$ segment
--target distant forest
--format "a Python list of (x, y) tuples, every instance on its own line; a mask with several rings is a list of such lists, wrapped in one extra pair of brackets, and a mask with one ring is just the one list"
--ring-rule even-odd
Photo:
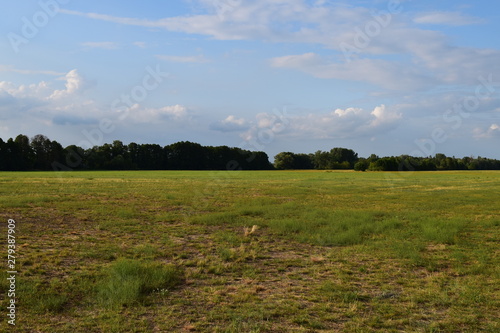
[(24, 135), (19, 135), (14, 139), (9, 139), (6, 143), (0, 138), (0, 170), (8, 171), (45, 170), (63, 171), (78, 170), (268, 170), (273, 168), (266, 153), (262, 152), (254, 152), (225, 146), (217, 147), (205, 147), (197, 143), (187, 142), (179, 142), (163, 147), (157, 144), (143, 144), (131, 143), (127, 145), (117, 140), (110, 144), (105, 144), (88, 149), (72, 145), (64, 148), (57, 141), (52, 141), (43, 135), (37, 135), (30, 139)]
[(162, 147), (157, 144), (143, 144), (131, 143), (127, 145), (117, 140), (110, 144), (105, 144), (87, 149), (73, 145), (65, 147), (43, 135), (37, 135), (31, 138), (21, 134), (14, 139), (10, 138), (5, 142), (0, 137), (0, 171), (35, 171), (106, 170), (268, 170), (317, 169), (321, 170), (342, 169), (353, 169), (357, 171), (421, 171), (444, 170), (500, 170), (500, 160), (477, 157), (448, 157), (442, 153), (427, 157), (415, 157), (406, 155), (386, 157), (380, 157), (373, 154), (367, 158), (360, 158), (353, 150), (344, 148), (334, 148), (329, 151), (319, 151), (309, 154), (298, 154), (290, 152), (282, 152), (275, 156), (274, 164), (270, 163), (266, 152), (256, 152), (224, 146), (211, 147), (184, 141)]

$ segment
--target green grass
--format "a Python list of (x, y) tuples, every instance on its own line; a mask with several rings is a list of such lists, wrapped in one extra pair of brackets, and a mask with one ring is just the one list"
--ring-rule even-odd
[(121, 259), (112, 264), (104, 279), (97, 285), (97, 299), (99, 304), (104, 307), (116, 307), (133, 305), (138, 302), (142, 301), (143, 297), (148, 295), (154, 291), (165, 292), (182, 283), (183, 279), (183, 273), (176, 267), (169, 265), (162, 265), (158, 263), (146, 263), (136, 260), (125, 260)]
[[(0, 221), (3, 230), (7, 230), (7, 218), (16, 219), (18, 321), (17, 332), (320, 332), (461, 332), (498, 332), (499, 237), (500, 214), (500, 172), (424, 172), (414, 173), (291, 171), (227, 172), (140, 172), (0, 173)], [(1, 291), (8, 289), (4, 271), (0, 276)], [(8, 299), (2, 291), (0, 307), (6, 308)], [(2, 331), (9, 328), (4, 317), (0, 324)]]

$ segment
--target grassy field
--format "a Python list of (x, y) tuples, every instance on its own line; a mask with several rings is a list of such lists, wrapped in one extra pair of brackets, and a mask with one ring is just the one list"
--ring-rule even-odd
[[(17, 285), (17, 311), (16, 332), (401, 332), (500, 332), (499, 309), (500, 172), (430, 172), (408, 173), (306, 171), (224, 172), (177, 172), (0, 173), (0, 214), (5, 267), (7, 263), (7, 219), (16, 219)], [(9, 287), (3, 268), (1, 282), (2, 331), (10, 330), (5, 312), (9, 300), (5, 292)]]

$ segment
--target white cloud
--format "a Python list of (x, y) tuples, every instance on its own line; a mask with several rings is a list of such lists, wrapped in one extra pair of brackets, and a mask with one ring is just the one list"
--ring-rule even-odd
[(423, 13), (418, 15), (414, 18), (414, 22), (420, 24), (426, 24), (445, 25), (458, 26), (476, 24), (484, 23), (483, 19), (471, 16), (465, 15), (459, 12), (435, 11), (436, 12)]
[(238, 126), (245, 126), (246, 124), (246, 123), (245, 119), (241, 118), (236, 118), (235, 116), (231, 115), (224, 120), (223, 119), (223, 123), (228, 124), (234, 124)]
[(157, 116), (161, 117), (165, 117), (172, 118), (176, 120), (182, 119), (188, 116), (188, 111), (186, 107), (182, 105), (177, 104), (177, 105), (170, 106), (166, 106), (156, 109), (152, 109)]
[(0, 81), (0, 111), (1, 119), (10, 121), (27, 117), (31, 118), (31, 123), (43, 124), (44, 128), (53, 125), (65, 126), (69, 125), (89, 127), (98, 124), (101, 119), (105, 118), (124, 125), (139, 124), (162, 124), (173, 123), (177, 124), (188, 123), (192, 120), (191, 112), (184, 106), (179, 104), (159, 107), (147, 107), (137, 104), (128, 109), (125, 117), (106, 106), (85, 97), (84, 93), (86, 82), (76, 69), (69, 72), (63, 77), (56, 79), (65, 81), (65, 89), (54, 89), (51, 82), (41, 82), (37, 84), (23, 85), (17, 85), (10, 82)]
[(271, 132), (286, 138), (307, 140), (316, 139), (340, 139), (382, 135), (386, 134), (388, 131), (398, 126), (402, 118), (402, 114), (395, 109), (388, 108), (384, 105), (380, 105), (371, 110), (367, 110), (360, 108), (356, 108), (336, 109), (328, 113), (310, 113), (303, 115), (288, 115), (285, 117), (281, 117), (275, 114), (265, 113), (258, 114), (255, 118), (250, 129), (241, 136), (246, 140), (251, 140), (257, 138), (262, 131)]
[(204, 63), (208, 62), (208, 58), (207, 60), (203, 55), (191, 56), (182, 56), (162, 55), (156, 55), (156, 58), (166, 61), (170, 62), (185, 63)]
[[(331, 49), (332, 58), (326, 60), (314, 53), (273, 58), (273, 66), (300, 70), (310, 75), (320, 78), (361, 81), (396, 90), (407, 90), (422, 89), (441, 84), (470, 84), (477, 80), (478, 75), (500, 71), (500, 51), (456, 46), (443, 33), (419, 28), (414, 22), (430, 22), (459, 25), (479, 23), (479, 19), (454, 12), (440, 12), (424, 13), (412, 18), (403, 14), (380, 12), (374, 16), (371, 8), (321, 1), (290, 0), (222, 1), (197, 0), (205, 9), (206, 14), (169, 17), (157, 20), (118, 17), (102, 14), (61, 10), (62, 13), (122, 24), (209, 36), (219, 40), (257, 40), (271, 42), (302, 43)], [(205, 62), (205, 57), (191, 57), (165, 56), (164, 60), (182, 62)], [(352, 62), (348, 63), (345, 52), (346, 44), (353, 46)], [(400, 2), (400, 10), (405, 11), (404, 2)], [(366, 34), (370, 27), (374, 32)]]
[(370, 127), (377, 127), (381, 126), (385, 124), (391, 124), (396, 122), (401, 119), (402, 119), (402, 114), (396, 111), (392, 111), (388, 109), (385, 105), (381, 105), (376, 107), (375, 108), (371, 113), (372, 116), (375, 117), (370, 124)]
[[(147, 123), (166, 120), (182, 121), (186, 121), (190, 119), (190, 114), (189, 116), (188, 109), (184, 106), (179, 104), (170, 106), (165, 106), (158, 108), (150, 108), (144, 107), (138, 104), (134, 104), (127, 112), (127, 115), (130, 120), (139, 123)], [(124, 117), (125, 120), (127, 117)]]
[[(326, 20), (329, 12), (325, 7), (310, 7), (301, 0), (276, 0), (272, 1), (260, 0), (250, 2), (242, 1), (213, 1), (199, 0), (208, 9), (209, 13), (202, 15), (193, 15), (163, 18), (158, 20), (141, 19), (126, 17), (118, 17), (110, 15), (95, 13), (88, 13), (62, 9), (60, 13), (127, 25), (140, 26), (150, 28), (159, 28), (174, 31), (211, 36), (221, 40), (233, 40), (256, 39), (279, 40), (286, 36), (284, 28), (280, 29), (281, 23), (286, 23), (293, 19), (297, 22), (306, 21), (316, 25), (319, 19)], [(307, 29), (299, 29), (298, 35), (307, 34)]]
[(44, 81), (37, 83), (25, 85), (19, 85), (9, 82), (0, 82), (0, 111), (4, 119), (8, 120), (19, 119), (30, 119), (31, 124), (43, 124), (44, 127), (56, 124), (60, 125), (69, 124), (73, 125), (78, 124), (84, 124), (97, 123), (99, 118), (102, 117), (102, 110), (96, 105), (94, 101), (86, 99), (81, 95), (85, 82), (79, 74), (77, 70), (72, 70), (62, 77), (55, 79), (65, 81), (65, 89), (54, 89), (51, 82)]
[(0, 81), (0, 91), (9, 96), (13, 98), (20, 99), (26, 99), (28, 98), (33, 99), (37, 98), (41, 99), (45, 98), (50, 91), (51, 91), (47, 82), (43, 81), (37, 84), (21, 85), (16, 85), (13, 83), (4, 81)]
[(60, 80), (65, 80), (66, 84), (65, 85), (66, 89), (60, 90), (56, 90), (47, 98), (52, 99), (60, 99), (66, 97), (71, 96), (79, 92), (83, 89), (85, 82), (83, 78), (81, 77), (76, 69), (74, 69), (67, 73), (64, 77), (60, 78)]
[(249, 127), (249, 123), (243, 118), (238, 118), (233, 115), (229, 115), (228, 117), (221, 121), (210, 124), (210, 129), (213, 130), (222, 132), (226, 132), (243, 131), (248, 129)]
[(348, 108), (346, 109), (337, 109), (334, 111), (334, 115), (335, 114), (342, 118), (343, 117), (347, 117), (351, 115), (358, 115), (364, 111), (360, 108)]

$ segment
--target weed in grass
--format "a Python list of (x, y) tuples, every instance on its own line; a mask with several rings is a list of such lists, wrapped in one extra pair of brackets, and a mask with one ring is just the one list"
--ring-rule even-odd
[(233, 250), (225, 247), (219, 247), (217, 251), (222, 260), (226, 262), (232, 261), (234, 258), (235, 254)]

